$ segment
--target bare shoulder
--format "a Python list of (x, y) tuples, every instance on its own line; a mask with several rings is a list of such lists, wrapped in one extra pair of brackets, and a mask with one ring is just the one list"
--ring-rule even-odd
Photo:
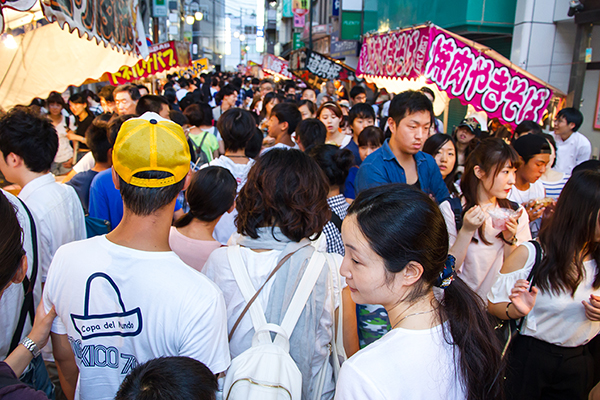
[(529, 255), (529, 251), (528, 247), (524, 245), (520, 245), (507, 257), (503, 264), (501, 271), (502, 274), (507, 274), (518, 270), (523, 268), (527, 262)]

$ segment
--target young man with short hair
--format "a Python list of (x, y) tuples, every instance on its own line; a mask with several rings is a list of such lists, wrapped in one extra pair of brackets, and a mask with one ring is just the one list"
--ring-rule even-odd
[(51, 338), (63, 388), (68, 398), (93, 399), (112, 399), (126, 375), (139, 364), (160, 356), (187, 356), (204, 363), (215, 374), (225, 371), (230, 361), (227, 337), (227, 319), (224, 299), (219, 289), (202, 274), (187, 266), (170, 249), (168, 239), (176, 197), (189, 183), (190, 154), (184, 132), (180, 126), (153, 113), (147, 113), (139, 118), (131, 119), (123, 124), (114, 144), (112, 177), (122, 196), (124, 205), (123, 221), (111, 233), (61, 247), (53, 260), (44, 293), (44, 305), (48, 311), (54, 305), (58, 313), (52, 327)]
[(135, 115), (137, 103), (141, 97), (139, 90), (137, 87), (131, 84), (125, 84), (119, 86), (114, 90), (113, 95), (115, 102), (118, 114), (121, 115), (131, 114)]
[(555, 121), (555, 131), (551, 133), (554, 137), (557, 145), (556, 164), (554, 169), (560, 172), (571, 174), (574, 167), (581, 163), (590, 159), (591, 151), (591, 146), (590, 142), (585, 136), (578, 132), (578, 130), (583, 122), (583, 116), (581, 112), (574, 108), (564, 108), (558, 112)]
[(520, 137), (512, 145), (521, 158), (522, 164), (518, 167), (516, 172), (515, 183), (512, 187), (507, 197), (510, 200), (523, 205), (529, 216), (531, 234), (535, 239), (539, 231), (541, 223), (541, 217), (547, 205), (539, 201), (546, 197), (544, 185), (539, 179), (544, 173), (550, 160), (551, 150), (550, 145), (544, 136), (532, 134)]
[(135, 115), (142, 115), (147, 112), (153, 112), (159, 114), (162, 118), (169, 119), (169, 114), (170, 110), (169, 103), (165, 97), (156, 95), (144, 95), (138, 100), (136, 107)]
[(308, 87), (304, 89), (303, 89), (302, 93), (301, 100), (307, 100), (311, 101), (316, 105), (317, 100), (317, 96), (315, 91), (312, 88)]
[(363, 87), (359, 85), (355, 85), (350, 91), (350, 93), (349, 93), (352, 103), (353, 106), (358, 104), (361, 103), (366, 103), (367, 99), (366, 89)]
[(428, 194), (434, 197), (438, 204), (450, 196), (436, 163), (433, 157), (420, 151), (423, 143), (427, 138), (432, 119), (433, 108), (431, 102), (423, 93), (409, 90), (398, 94), (390, 103), (388, 125), (392, 136), (384, 142), (383, 146), (374, 152), (362, 163), (357, 175), (356, 184), (357, 192), (370, 188), (391, 183), (405, 183), (419, 188)]
[(298, 124), (302, 119), (301, 113), (296, 105), (292, 103), (279, 103), (272, 108), (270, 118), (268, 122), (268, 135), (276, 140), (274, 146), (266, 149), (262, 152), (275, 148), (294, 148), (298, 149), (297, 144), (293, 141), (291, 136), (295, 131)]
[(348, 114), (348, 120), (353, 132), (353, 140), (345, 147), (353, 152), (356, 166), (360, 166), (362, 162), (359, 152), (358, 138), (363, 129), (369, 126), (373, 126), (375, 123), (375, 113), (371, 105), (364, 103), (356, 103), (350, 110)]

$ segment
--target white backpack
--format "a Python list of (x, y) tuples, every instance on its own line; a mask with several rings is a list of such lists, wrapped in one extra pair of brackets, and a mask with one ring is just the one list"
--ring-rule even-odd
[[(237, 357), (233, 359), (225, 378), (223, 393), (223, 400), (281, 400), (285, 399), (300, 400), (302, 392), (302, 374), (289, 353), (289, 339), (317, 280), (320, 275), (325, 262), (325, 256), (315, 250), (312, 256), (280, 325), (267, 322), (263, 309), (259, 301), (252, 302), (249, 311), (255, 332), (252, 341), (252, 346)], [(246, 301), (250, 302), (257, 291), (253, 285), (240, 253), (240, 246), (229, 246), (228, 251), (228, 258), (236, 281)], [(275, 340), (271, 340), (271, 332), (277, 333)]]

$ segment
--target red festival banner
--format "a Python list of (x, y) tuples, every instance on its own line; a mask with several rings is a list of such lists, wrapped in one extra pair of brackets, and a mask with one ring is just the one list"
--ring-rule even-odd
[(525, 71), (511, 64), (507, 59), (485, 47), (433, 25), (383, 34), (373, 35), (366, 38), (362, 47), (356, 74), (360, 76), (397, 79), (414, 79), (425, 76), (427, 83), (434, 83), (450, 97), (459, 99), (462, 104), (470, 104), (478, 111), (485, 111), (489, 118), (497, 117), (504, 122), (516, 125), (525, 120), (541, 121), (544, 111), (552, 98), (553, 88)]
[(177, 67), (188, 68), (191, 64), (189, 50), (189, 46), (183, 42), (170, 41), (165, 43), (154, 45), (149, 48), (150, 52), (148, 59), (139, 61), (133, 66), (122, 66), (117, 72), (107, 74), (111, 84), (116, 86), (140, 79)]
[(293, 79), (293, 75), (288, 71), (289, 65), (287, 61), (279, 57), (269, 54), (265, 54), (263, 58), (263, 70), (268, 73), (279, 77), (285, 79)]

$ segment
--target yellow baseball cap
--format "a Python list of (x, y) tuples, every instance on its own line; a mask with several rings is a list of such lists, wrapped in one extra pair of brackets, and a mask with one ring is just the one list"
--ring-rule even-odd
[[(185, 135), (181, 126), (152, 112), (146, 112), (140, 117), (127, 120), (120, 129), (113, 147), (112, 159), (114, 169), (124, 182), (139, 187), (159, 188), (174, 184), (186, 177), (190, 167), (190, 151)], [(172, 176), (160, 179), (134, 177), (137, 173), (145, 171), (162, 171), (170, 173)]]

